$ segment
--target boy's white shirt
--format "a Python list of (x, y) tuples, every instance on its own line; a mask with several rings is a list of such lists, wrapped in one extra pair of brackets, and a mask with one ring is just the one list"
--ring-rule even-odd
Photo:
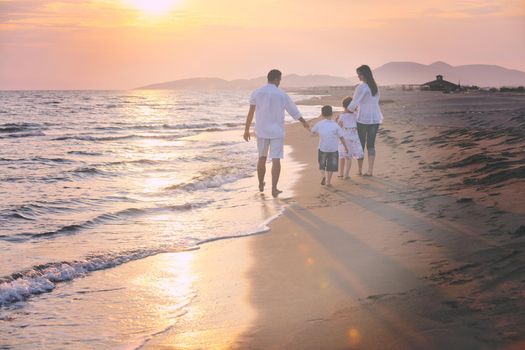
[(319, 135), (319, 149), (323, 152), (334, 152), (338, 151), (339, 138), (343, 136), (343, 131), (341, 127), (333, 120), (323, 119), (314, 125), (311, 132)]

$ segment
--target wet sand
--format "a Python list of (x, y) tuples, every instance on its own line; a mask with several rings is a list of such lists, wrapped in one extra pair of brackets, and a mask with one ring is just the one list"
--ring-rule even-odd
[[(455, 95), (387, 90), (383, 94), (385, 121), (378, 137), (376, 176), (371, 178), (358, 177), (353, 163), (350, 181), (335, 179), (332, 189), (320, 186), (315, 157), (318, 139), (309, 135), (296, 123), (288, 127), (287, 142), (293, 147), (292, 158), (305, 164), (293, 189), (295, 195), (284, 215), (272, 223), (270, 232), (262, 235), (205, 244), (195, 254), (193, 268), (195, 297), (173, 328), (149, 340), (142, 348), (149, 349), (441, 349), (525, 349), (525, 191), (523, 171), (524, 155), (525, 98), (521, 95), (489, 95), (483, 94)], [(320, 103), (337, 103), (345, 92), (334, 89)]]

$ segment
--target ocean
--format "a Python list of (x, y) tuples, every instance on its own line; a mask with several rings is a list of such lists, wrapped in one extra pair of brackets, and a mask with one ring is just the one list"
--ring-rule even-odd
[[(103, 271), (154, 255), (167, 252), (187, 252), (208, 241), (260, 233), (267, 230), (266, 223), (282, 211), (288, 196), (278, 200), (258, 194), (255, 175), (256, 143), (241, 140), (250, 91), (134, 91), (0, 91), (0, 349), (34, 349), (36, 344), (45, 344), (46, 349), (68, 348), (73, 343), (75, 349), (99, 347), (116, 348), (118, 344), (138, 344), (150, 335), (174, 324), (179, 308), (175, 307), (160, 325), (144, 322), (119, 330), (119, 334), (97, 331), (96, 322), (103, 315), (119, 318), (119, 312), (94, 312), (102, 297), (87, 301), (82, 308), (75, 308), (70, 302), (94, 292), (107, 291)], [(318, 115), (318, 107), (307, 106), (301, 109), (306, 117)], [(180, 306), (192, 299), (188, 293), (180, 295)], [(109, 297), (103, 300), (108, 308), (112, 305)], [(310, 97), (295, 95), (294, 100)]]

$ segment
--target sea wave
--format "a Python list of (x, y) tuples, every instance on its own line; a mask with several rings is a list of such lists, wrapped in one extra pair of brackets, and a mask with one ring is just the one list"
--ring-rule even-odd
[(193, 178), (190, 182), (180, 183), (166, 187), (166, 190), (181, 190), (190, 192), (191, 191), (211, 189), (218, 188), (226, 184), (232, 183), (241, 179), (251, 176), (251, 170), (245, 169), (240, 169), (234, 166), (229, 167), (223, 167), (209, 170), (202, 174)]
[(80, 167), (71, 171), (72, 173), (79, 174), (97, 174), (102, 175), (106, 173), (106, 172), (91, 166), (86, 166), (84, 167)]
[(73, 160), (65, 158), (50, 158), (35, 156), (37, 157), (25, 158), (0, 158), (0, 161), (7, 162), (27, 162), (50, 163), (69, 163), (74, 162)]
[(131, 160), (127, 160), (108, 162), (102, 163), (99, 165), (104, 166), (110, 166), (127, 165), (131, 164), (148, 165), (153, 165), (157, 164), (162, 161), (157, 160), (145, 159), (133, 159)]
[(100, 205), (104, 202), (116, 203), (115, 202), (121, 203), (125, 202), (130, 203), (138, 203), (138, 200), (125, 196), (112, 195), (107, 197), (94, 199), (77, 197), (69, 199), (50, 201), (41, 200), (31, 203), (27, 203), (11, 206), (0, 210), (0, 219), (5, 218), (17, 217), (19, 215), (30, 219), (34, 219), (41, 215), (54, 214), (62, 214), (76, 211), (87, 206), (91, 206), (94, 202)]
[(119, 167), (126, 166), (134, 166), (157, 165), (163, 162), (158, 160), (140, 159), (135, 160), (127, 160), (108, 162), (104, 162), (100, 163), (92, 164), (88, 166), (84, 166), (68, 171), (68, 173), (73, 174), (80, 177), (96, 175), (105, 176), (114, 176), (118, 175), (117, 170)]
[(159, 249), (138, 250), (115, 254), (92, 256), (82, 260), (67, 262), (56, 262), (35, 266), (30, 269), (0, 278), (0, 306), (1, 306), (25, 300), (32, 296), (52, 291), (58, 283), (72, 280), (84, 276), (90, 272), (114, 267), (130, 261), (136, 260), (161, 253), (186, 249), (182, 248), (176, 249), (170, 248), (157, 248)]
[(131, 127), (131, 128), (139, 130), (162, 129), (174, 130), (189, 129), (203, 129), (211, 127), (217, 127), (221, 124), (213, 123), (180, 123), (182, 124), (177, 124), (171, 125), (173, 124), (150, 125), (136, 125)]
[[(214, 201), (209, 201), (197, 202), (171, 205), (159, 207), (135, 208), (129, 208), (113, 213), (107, 213), (101, 214), (91, 219), (78, 223), (71, 224), (60, 227), (54, 230), (42, 232), (33, 232), (19, 233), (12, 235), (0, 235), (0, 239), (6, 241), (16, 243), (36, 239), (53, 237), (59, 235), (66, 235), (75, 234), (83, 230), (95, 227), (95, 226), (114, 221), (126, 219), (130, 217), (135, 217), (143, 215), (147, 215), (160, 212), (185, 211), (203, 207), (213, 202)], [(25, 215), (14, 212), (7, 215), (22, 215), (30, 220), (29, 215)]]
[(284, 213), (284, 206), (278, 213), (268, 219), (260, 226), (254, 230), (236, 235), (223, 236), (206, 239), (197, 242), (193, 244), (174, 246), (162, 246), (150, 249), (140, 249), (108, 254), (89, 256), (82, 260), (78, 260), (67, 262), (51, 262), (46, 264), (35, 266), (29, 269), (6, 276), (0, 278), (0, 307), (18, 302), (24, 301), (33, 296), (49, 292), (55, 289), (57, 284), (83, 277), (92, 272), (115, 267), (132, 261), (146, 258), (155, 255), (165, 253), (186, 251), (199, 249), (200, 245), (218, 240), (238, 238), (265, 233), (269, 230), (268, 224)]
[(71, 135), (69, 136), (62, 136), (51, 139), (53, 141), (73, 140), (88, 141), (96, 141), (96, 137), (95, 137), (88, 135)]
[(170, 124), (149, 124), (127, 125), (118, 126), (112, 125), (104, 126), (100, 126), (93, 128), (93, 130), (102, 131), (113, 131), (136, 130), (189, 130), (193, 129), (201, 131), (205, 131), (216, 128), (221, 130), (225, 127), (230, 128), (236, 127), (244, 125), (244, 123), (234, 123), (230, 122), (221, 124), (222, 123), (213, 123), (192, 123)]
[(0, 211), (0, 218), (4, 218), (15, 217), (15, 218), (19, 215), (28, 218), (33, 219), (37, 216), (42, 214), (51, 212), (54, 213), (65, 212), (73, 210), (70, 206), (66, 205), (69, 203), (62, 202), (61, 204), (53, 203), (30, 203), (13, 206), (13, 207), (4, 209)]
[(16, 219), (20, 219), (29, 221), (33, 221), (37, 219), (33, 218), (32, 218), (28, 216), (18, 213), (11, 213), (13, 214), (9, 214), (8, 217)]
[(0, 139), (11, 138), (19, 138), (34, 137), (43, 136), (47, 135), (43, 132), (41, 131), (32, 131), (34, 132), (30, 132), (16, 133), (8, 134), (5, 136), (0, 136)]
[(28, 131), (38, 129), (45, 129), (45, 126), (40, 124), (34, 123), (7, 123), (3, 124), (0, 124), (0, 133), (14, 133)]
[(175, 140), (181, 137), (180, 135), (154, 135), (132, 134), (125, 134), (127, 135), (109, 136), (103, 136), (81, 135), (68, 135), (56, 137), (51, 140), (54, 141), (75, 140), (86, 141), (90, 141), (94, 142), (99, 141), (113, 141), (133, 139), (152, 139), (171, 140)]
[(103, 155), (102, 153), (98, 152), (80, 151), (69, 151), (66, 153), (71, 154), (79, 155), (92, 156), (99, 156)]

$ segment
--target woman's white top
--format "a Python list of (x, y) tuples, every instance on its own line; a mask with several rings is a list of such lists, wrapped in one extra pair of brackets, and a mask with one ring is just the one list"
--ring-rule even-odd
[(357, 116), (355, 113), (351, 113), (345, 112), (346, 113), (341, 113), (338, 120), (343, 129), (357, 128)]
[(363, 82), (357, 86), (353, 96), (353, 100), (348, 107), (348, 110), (353, 111), (358, 107), (358, 114), (357, 121), (362, 124), (377, 124), (382, 123), (383, 117), (379, 105), (380, 94), (379, 89), (375, 96), (373, 96), (369, 87), (368, 84)]

